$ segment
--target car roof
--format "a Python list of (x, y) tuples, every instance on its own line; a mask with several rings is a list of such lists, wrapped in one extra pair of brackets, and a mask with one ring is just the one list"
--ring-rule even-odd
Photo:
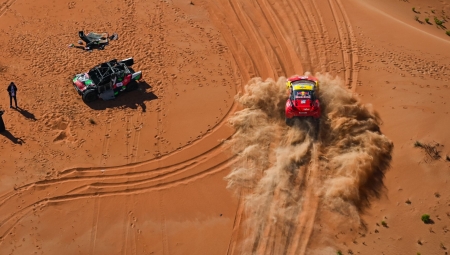
[(95, 74), (99, 76), (98, 78), (104, 79), (105, 78), (110, 76), (115, 73), (122, 72), (120, 71), (125, 71), (128, 69), (124, 68), (127, 66), (123, 63), (117, 62), (113, 62), (109, 61), (111, 62), (106, 62), (98, 65), (91, 69), (90, 72), (95, 71)]

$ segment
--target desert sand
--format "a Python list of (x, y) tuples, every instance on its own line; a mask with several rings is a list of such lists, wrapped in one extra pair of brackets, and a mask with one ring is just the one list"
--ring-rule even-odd
[[(394, 254), (448, 254), (450, 247), (450, 115), (450, 2), (439, 0), (295, 0), (277, 1), (255, 0), (150, 0), (96, 1), (0, 0), (0, 104), (7, 131), (0, 134), (0, 254)], [(124, 94), (113, 100), (85, 104), (72, 86), (71, 78), (105, 60), (135, 58), (134, 68), (144, 72), (138, 90)], [(318, 132), (306, 124), (285, 126), (286, 76), (312, 74), (319, 78), (322, 115)], [(78, 31), (118, 33), (119, 37), (103, 50), (85, 51), (67, 46), (78, 41)], [(18, 109), (10, 108), (6, 88), (12, 80), (18, 87)], [(431, 220), (423, 222), (420, 217), (429, 214)]]

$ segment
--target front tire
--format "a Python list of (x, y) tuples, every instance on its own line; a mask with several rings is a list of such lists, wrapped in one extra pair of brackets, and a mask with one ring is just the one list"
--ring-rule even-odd
[(137, 90), (139, 87), (139, 85), (135, 80), (131, 80), (129, 84), (127, 85), (126, 90), (129, 91)]
[(94, 101), (98, 99), (98, 95), (96, 91), (92, 89), (88, 89), (90, 90), (87, 90), (83, 93), (82, 98), (85, 103), (89, 103)]

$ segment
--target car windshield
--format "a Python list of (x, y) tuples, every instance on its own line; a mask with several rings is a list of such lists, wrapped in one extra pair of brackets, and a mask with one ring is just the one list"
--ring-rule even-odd
[(314, 87), (316, 85), (314, 81), (306, 80), (299, 80), (297, 81), (293, 81), (292, 84), (293, 86), (297, 85), (306, 86), (312, 86)]

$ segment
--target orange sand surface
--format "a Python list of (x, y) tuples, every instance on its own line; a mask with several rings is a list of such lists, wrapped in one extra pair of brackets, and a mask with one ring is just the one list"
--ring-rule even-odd
[[(0, 254), (389, 254), (448, 254), (450, 247), (450, 48), (450, 2), (443, 0), (191, 0), (128, 0), (112, 1), (0, 0), (0, 107), (7, 130), (0, 134)], [(134, 69), (144, 72), (138, 90), (121, 95), (114, 100), (85, 104), (72, 86), (72, 77), (104, 61), (134, 57)], [(319, 130), (312, 129), (307, 122), (297, 122), (292, 128), (285, 125), (286, 77), (304, 73), (318, 76), (321, 85), (319, 95), (323, 109)], [(85, 51), (67, 46), (77, 42), (79, 31), (116, 33), (120, 36), (103, 50)], [(18, 109), (10, 108), (6, 88), (12, 80), (18, 87)], [(427, 213), (431, 219), (425, 223), (420, 218)]]

